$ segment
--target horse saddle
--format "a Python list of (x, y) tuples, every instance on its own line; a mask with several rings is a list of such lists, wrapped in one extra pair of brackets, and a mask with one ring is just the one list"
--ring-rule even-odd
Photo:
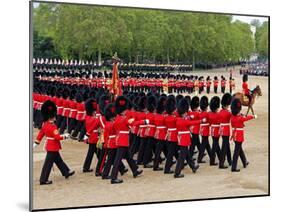
[(248, 96), (244, 95), (243, 96), (243, 101), (246, 103), (250, 102), (249, 101), (249, 100)]

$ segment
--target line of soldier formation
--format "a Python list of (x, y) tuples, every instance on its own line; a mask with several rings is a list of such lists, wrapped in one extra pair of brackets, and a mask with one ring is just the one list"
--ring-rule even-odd
[[(134, 177), (141, 175), (143, 171), (140, 167), (151, 168), (155, 171), (162, 171), (166, 174), (172, 174), (176, 178), (185, 177), (181, 172), (188, 164), (194, 174), (199, 169), (199, 164), (206, 163), (208, 157), (210, 166), (217, 166), (221, 169), (227, 169), (226, 160), (232, 171), (236, 172), (240, 171), (237, 166), (239, 156), (245, 169), (249, 164), (242, 147), (244, 140), (244, 122), (257, 117), (255, 116), (244, 116), (240, 113), (242, 106), (238, 99), (232, 99), (231, 93), (225, 93), (220, 100), (217, 95), (210, 99), (206, 96), (199, 97), (186, 95), (161, 94), (153, 89), (146, 93), (142, 91), (126, 90), (114, 100), (113, 95), (105, 88), (73, 83), (64, 83), (55, 76), (47, 76), (48, 80), (35, 74), (33, 98), (34, 118), (34, 127), (40, 129), (34, 144), (34, 148), (40, 144), (45, 136), (45, 143), (44, 147), (47, 153), (42, 169), (40, 179), (40, 185), (52, 184), (49, 177), (54, 162), (66, 179), (76, 173), (70, 169), (63, 160), (59, 152), (61, 148), (61, 142), (70, 138), (88, 144), (88, 151), (82, 169), (84, 173), (93, 171), (91, 166), (94, 155), (98, 158), (95, 168), (95, 176), (110, 180), (112, 184), (123, 182), (120, 176), (125, 174), (128, 170), (121, 160), (126, 159)], [(235, 142), (234, 151), (231, 155), (230, 140)], [(221, 145), (218, 143), (221, 137)]]

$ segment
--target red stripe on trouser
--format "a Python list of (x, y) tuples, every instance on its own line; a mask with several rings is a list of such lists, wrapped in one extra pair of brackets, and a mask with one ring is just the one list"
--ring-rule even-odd
[(107, 149), (105, 149), (105, 151), (101, 164), (99, 171), (100, 175), (102, 173), (105, 162), (107, 153)]

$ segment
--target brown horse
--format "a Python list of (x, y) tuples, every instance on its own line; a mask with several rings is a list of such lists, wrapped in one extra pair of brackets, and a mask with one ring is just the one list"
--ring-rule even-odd
[(257, 85), (253, 90), (251, 95), (252, 97), (251, 103), (249, 105), (249, 100), (247, 96), (246, 96), (242, 93), (238, 92), (233, 95), (233, 98), (237, 98), (241, 100), (242, 106), (247, 106), (248, 108), (246, 115), (248, 115), (250, 108), (252, 113), (254, 116), (253, 104), (254, 106), (255, 101), (257, 96), (262, 96), (262, 94), (261, 89), (259, 85)]

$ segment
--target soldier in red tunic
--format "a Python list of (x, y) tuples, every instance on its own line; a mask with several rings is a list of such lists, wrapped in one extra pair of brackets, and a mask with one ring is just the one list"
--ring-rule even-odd
[(219, 113), (220, 121), (220, 136), (222, 136), (222, 145), (221, 156), (219, 164), (219, 168), (224, 169), (228, 167), (224, 165), (226, 155), (229, 166), (232, 162), (231, 157), (231, 153), (229, 141), (230, 135), (230, 125), (231, 111), (230, 113), (229, 108), (231, 101), (232, 97), (231, 94), (227, 93), (225, 94), (224, 94), (221, 100), (222, 109), (221, 109)]
[(164, 172), (166, 174), (171, 174), (175, 172), (171, 170), (171, 166), (173, 165), (173, 158), (176, 154), (177, 148), (177, 135), (176, 120), (177, 118), (175, 114), (176, 106), (176, 100), (174, 96), (173, 95), (169, 95), (166, 102), (166, 111), (167, 115), (165, 118), (165, 125), (167, 128), (167, 132), (166, 139), (168, 143), (168, 152), (167, 156), (166, 161)]
[(210, 92), (210, 90), (212, 82), (210, 78), (210, 76), (208, 76), (206, 80), (206, 86), (207, 94), (211, 93)]
[(240, 156), (244, 168), (246, 168), (249, 163), (246, 158), (245, 154), (243, 150), (242, 145), (244, 141), (244, 122), (245, 122), (254, 118), (257, 118), (257, 115), (253, 116), (251, 115), (247, 116), (243, 116), (240, 112), (242, 108), (242, 107), (241, 103), (239, 99), (234, 99), (231, 104), (231, 111), (232, 115), (231, 117), (232, 133), (232, 137), (235, 143), (235, 147), (233, 156), (231, 172), (239, 172), (240, 170), (241, 169), (237, 169), (237, 165), (238, 157)]
[[(201, 147), (199, 135), (200, 129), (200, 124), (197, 124), (190, 127), (190, 130), (192, 134), (192, 140), (191, 147), (189, 148), (191, 156), (192, 156), (194, 155), (195, 145), (200, 153), (201, 150)], [(199, 98), (198, 96), (194, 96), (191, 100), (191, 111), (188, 112), (188, 114), (190, 118), (190, 120), (200, 120), (199, 103)]]
[[(105, 107), (104, 112), (105, 121), (104, 134), (103, 133), (104, 139), (104, 148), (106, 148), (107, 152), (107, 157), (102, 173), (102, 179), (112, 179), (109, 175), (112, 166), (116, 155), (117, 146), (116, 143), (116, 132), (114, 128), (114, 122), (116, 114), (114, 104), (110, 103)], [(128, 168), (127, 170), (121, 160), (120, 164), (119, 171), (121, 175), (122, 175), (128, 171)]]
[(213, 83), (214, 87), (214, 93), (217, 93), (218, 86), (219, 82), (217, 76), (215, 76), (214, 79)]
[(248, 97), (249, 101), (250, 104), (252, 100), (252, 98), (251, 93), (249, 88), (248, 87), (248, 82), (247, 84), (248, 80), (248, 75), (246, 74), (244, 74), (243, 77), (242, 90), (243, 88), (243, 94)]
[(150, 95), (147, 99), (147, 108), (148, 112), (146, 115), (146, 119), (149, 120), (149, 125), (147, 125), (146, 129), (145, 134), (147, 141), (147, 143), (145, 147), (143, 161), (144, 168), (152, 168), (153, 166), (148, 163), (151, 161), (152, 161), (153, 149), (155, 150), (155, 148), (156, 142), (154, 138), (155, 130), (156, 130), (155, 123), (155, 111), (157, 100), (155, 96), (154, 95)]
[(191, 140), (189, 127), (192, 125), (201, 123), (201, 120), (197, 120), (193, 121), (190, 120), (186, 117), (189, 106), (188, 100), (186, 98), (182, 98), (177, 105), (177, 112), (179, 116), (176, 120), (176, 125), (178, 133), (178, 144), (180, 148), (180, 152), (177, 161), (174, 177), (176, 178), (180, 178), (184, 177), (184, 175), (180, 173), (184, 166), (184, 165), (185, 158), (193, 172), (194, 174), (199, 167), (199, 166), (195, 164), (189, 152), (189, 148), (191, 144)]
[(134, 119), (132, 118), (128, 118), (125, 116), (125, 112), (128, 106), (128, 100), (127, 98), (123, 96), (118, 96), (115, 102), (115, 107), (117, 115), (115, 119), (114, 126), (114, 128), (116, 132), (116, 139), (117, 151), (113, 166), (112, 172), (111, 175), (111, 184), (121, 183), (124, 181), (122, 180), (117, 178), (120, 165), (122, 159), (125, 158), (133, 174), (133, 177), (136, 177), (142, 173), (142, 170), (138, 170), (138, 167), (132, 157), (129, 151), (129, 132), (130, 126), (145, 124), (149, 124), (150, 123), (146, 120), (134, 121)]
[(216, 153), (219, 160), (221, 158), (220, 156), (221, 152), (219, 144), (219, 139), (220, 119), (219, 115), (218, 110), (220, 106), (220, 98), (217, 96), (213, 96), (210, 102), (210, 109), (211, 111), (209, 113), (209, 121), (211, 128), (211, 134), (213, 142), (212, 147), (210, 165), (212, 166), (214, 166), (219, 165), (215, 162), (216, 158)]
[[(75, 140), (77, 140), (78, 133), (82, 134), (82, 130), (84, 126), (85, 114), (85, 108), (83, 100), (83, 97), (81, 93), (79, 92), (77, 92), (76, 97), (76, 99), (75, 97), (77, 103), (76, 106), (77, 110), (76, 117), (75, 116), (76, 122), (77, 122), (73, 132), (71, 135), (71, 138)], [(81, 134), (81, 136), (80, 139), (82, 136)], [(83, 136), (84, 138), (84, 135)]]
[(167, 128), (165, 125), (165, 110), (166, 96), (161, 96), (158, 101), (156, 109), (156, 113), (154, 116), (154, 121), (156, 129), (155, 132), (154, 138), (155, 138), (157, 143), (156, 145), (155, 156), (153, 166), (153, 170), (156, 171), (161, 171), (164, 169), (161, 167), (159, 167), (159, 163), (161, 162), (161, 156), (160, 156), (163, 150), (165, 156), (167, 156), (167, 150), (168, 148), (166, 138)]
[(198, 159), (198, 163), (204, 163), (206, 162), (202, 160), (204, 156), (205, 152), (206, 149), (210, 159), (211, 161), (211, 148), (209, 142), (210, 127), (209, 120), (209, 114), (207, 111), (209, 104), (208, 98), (207, 96), (203, 96), (200, 100), (200, 108), (201, 110), (200, 115), (200, 119), (205, 119), (205, 122), (200, 124), (200, 129), (201, 141), (201, 151), (199, 152)]
[(43, 103), (41, 110), (43, 122), (42, 128), (38, 134), (35, 142), (34, 143), (33, 148), (40, 144), (44, 136), (46, 137), (45, 148), (47, 152), (44, 164), (42, 168), (40, 179), (40, 185), (53, 184), (48, 179), (54, 162), (56, 164), (62, 174), (66, 179), (73, 175), (76, 172), (70, 170), (61, 157), (59, 151), (61, 147), (60, 141), (68, 138), (69, 134), (60, 135), (58, 131), (57, 127), (54, 123), (57, 111), (55, 103), (49, 100)]
[(224, 93), (225, 93), (226, 81), (227, 80), (223, 77), (225, 76), (221, 76), (221, 92)]

